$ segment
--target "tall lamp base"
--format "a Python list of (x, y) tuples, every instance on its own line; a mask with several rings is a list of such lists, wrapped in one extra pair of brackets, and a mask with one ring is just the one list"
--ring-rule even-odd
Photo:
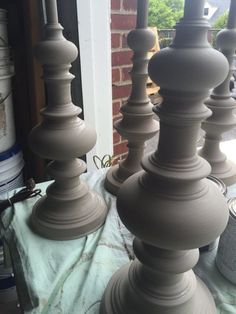
[(218, 163), (212, 164), (211, 163), (212, 169), (211, 175), (212, 175), (220, 179), (228, 186), (236, 182), (236, 166), (232, 161), (228, 160), (227, 160), (222, 163), (216, 164)]
[(119, 190), (121, 185), (123, 182), (123, 180), (122, 180), (116, 175), (119, 168), (119, 165), (114, 165), (116, 166), (113, 166), (108, 170), (105, 181), (105, 189), (109, 192), (114, 195), (117, 195), (118, 191)]
[(132, 263), (131, 266), (126, 266), (117, 271), (108, 284), (103, 297), (100, 309), (100, 314), (179, 314), (216, 314), (216, 309), (214, 300), (204, 283), (190, 271), (185, 274), (185, 280), (189, 280), (188, 291), (179, 294), (175, 294), (173, 292), (171, 296), (164, 286), (162, 288), (156, 289), (156, 294), (154, 295), (149, 291), (142, 288), (142, 282), (134, 281), (134, 277), (131, 270), (132, 266)]
[(31, 228), (37, 233), (46, 238), (54, 240), (69, 240), (82, 237), (95, 231), (104, 223), (107, 213), (107, 208), (102, 198), (93, 191), (89, 191), (86, 195), (77, 200), (61, 201), (52, 201), (46, 196), (42, 197), (34, 206), (31, 218)]

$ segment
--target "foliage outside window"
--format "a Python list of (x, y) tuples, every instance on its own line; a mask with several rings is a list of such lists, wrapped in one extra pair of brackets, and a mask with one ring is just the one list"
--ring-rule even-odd
[(175, 25), (183, 15), (184, 4), (184, 0), (150, 0), (149, 5), (149, 26), (156, 26), (158, 30), (159, 29), (170, 29), (174, 27)]
[(218, 17), (218, 18), (215, 22), (213, 26), (216, 29), (221, 29), (226, 27), (227, 23), (228, 15), (228, 11), (225, 12), (225, 13)]

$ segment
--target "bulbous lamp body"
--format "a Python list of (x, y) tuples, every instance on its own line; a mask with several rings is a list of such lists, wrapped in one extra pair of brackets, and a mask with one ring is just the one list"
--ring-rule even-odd
[(155, 45), (155, 37), (152, 31), (148, 29), (147, 25), (148, 9), (148, 0), (137, 0), (137, 23), (136, 28), (129, 33), (127, 40), (129, 47), (135, 52), (132, 59), (133, 63), (133, 67), (130, 74), (132, 81), (132, 89), (131, 94), (126, 104), (122, 106), (121, 111), (123, 117), (116, 122), (114, 126), (115, 128), (122, 137), (128, 140), (128, 156), (117, 165), (110, 168), (107, 174), (105, 182), (105, 188), (112, 194), (117, 195), (119, 189), (121, 185), (128, 177), (141, 170), (141, 160), (143, 153), (145, 141), (153, 137), (159, 131), (159, 122), (153, 119), (153, 106), (151, 103), (146, 91), (146, 84), (148, 76), (147, 69), (148, 60), (147, 53)]
[(73, 104), (71, 98), (70, 84), (74, 76), (69, 71), (71, 64), (77, 57), (78, 52), (76, 46), (65, 39), (62, 32), (63, 28), (58, 22), (56, 0), (49, 0), (45, 1), (47, 17), (47, 23), (45, 26), (45, 39), (38, 44), (35, 48), (35, 55), (43, 66), (44, 74), (43, 78), (45, 82), (47, 94), (47, 106), (42, 111), (43, 120), (42, 123), (33, 128), (29, 136), (29, 141), (31, 149), (42, 158), (52, 160), (47, 167), (47, 172), (55, 181), (47, 187), (46, 195), (35, 204), (31, 218), (31, 224), (34, 231), (47, 238), (58, 240), (65, 240), (80, 237), (92, 232), (98, 228), (104, 223), (107, 211), (106, 206), (102, 198), (94, 192), (90, 190), (86, 184), (79, 179), (80, 175), (86, 170), (86, 166), (85, 162), (78, 158), (84, 155), (95, 145), (96, 139), (96, 133), (92, 128), (84, 123), (78, 116), (81, 112), (81, 109)]
[(220, 31), (217, 35), (217, 45), (222, 53), (226, 56), (229, 64), (229, 69), (227, 77), (221, 84), (214, 88), (212, 93), (205, 103), (212, 112), (212, 115), (207, 120), (202, 123), (202, 127), (205, 131), (205, 142), (202, 149), (199, 151), (199, 155), (206, 159), (210, 164), (212, 168), (211, 174), (222, 180), (226, 185), (230, 185), (236, 182), (236, 166), (234, 163), (227, 159), (226, 155), (220, 150), (220, 142), (222, 138), (222, 134), (230, 130), (235, 127), (236, 123), (235, 108), (236, 110), (236, 101), (232, 96), (230, 89), (230, 82), (232, 75), (235, 70), (234, 60), (235, 58), (236, 42), (236, 0), (231, 0), (227, 28)]
[(206, 179), (211, 170), (207, 161), (197, 155), (197, 144), (198, 134), (202, 120), (210, 116), (211, 112), (203, 103), (209, 93), (209, 89), (221, 83), (226, 77), (228, 70), (228, 63), (225, 57), (219, 52), (211, 48), (207, 40), (208, 22), (203, 18), (204, 0), (186, 0), (184, 16), (176, 26), (176, 35), (170, 47), (162, 50), (152, 57), (149, 63), (149, 74), (151, 78), (160, 88), (160, 93), (163, 98), (162, 103), (154, 109), (160, 119), (160, 136), (157, 152), (143, 158), (142, 165), (144, 170), (128, 178), (121, 187), (118, 194), (117, 205), (119, 216), (127, 228), (135, 235), (134, 248), (136, 259), (130, 264), (119, 270), (111, 279), (105, 291), (102, 301), (100, 310), (101, 314), (209, 314), (217, 313), (213, 298), (204, 283), (193, 273), (192, 268), (198, 262), (199, 252), (197, 248), (209, 243), (222, 233), (226, 226), (228, 218), (227, 204), (223, 196), (215, 185), (211, 181)]

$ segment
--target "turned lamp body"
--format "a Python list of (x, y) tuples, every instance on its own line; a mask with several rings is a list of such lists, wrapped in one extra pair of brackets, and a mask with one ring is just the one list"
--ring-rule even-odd
[(78, 116), (82, 110), (71, 102), (71, 96), (70, 86), (73, 76), (69, 71), (71, 64), (77, 57), (77, 49), (75, 45), (64, 38), (62, 32), (63, 29), (58, 22), (56, 0), (46, 0), (47, 23), (45, 29), (45, 39), (35, 47), (35, 54), (43, 66), (45, 83), (47, 92), (47, 101), (48, 105), (42, 110), (43, 122), (35, 127), (31, 132), (29, 138), (31, 149), (37, 154), (43, 158), (53, 160), (48, 166), (48, 174), (56, 181), (47, 187), (46, 195), (37, 202), (34, 207), (31, 220), (32, 228), (43, 236), (53, 239), (62, 240), (76, 238), (84, 235), (93, 231), (103, 224), (106, 214), (106, 207), (104, 201), (96, 194), (90, 190), (84, 182), (80, 181), (80, 176), (86, 169), (86, 164), (81, 160), (77, 158), (84, 155), (94, 146), (96, 139), (95, 131), (84, 123)]
[(127, 39), (129, 47), (134, 51), (133, 62), (133, 67), (131, 72), (132, 84), (132, 91), (127, 103), (121, 108), (121, 111), (123, 118), (117, 121), (114, 126), (120, 135), (128, 140), (128, 155), (125, 160), (121, 162), (117, 165), (110, 168), (107, 174), (105, 185), (106, 189), (113, 194), (117, 194), (118, 191), (121, 185), (127, 178), (141, 169), (141, 159), (143, 155), (144, 145), (145, 141), (149, 139), (155, 135), (159, 128), (159, 125), (157, 121), (153, 119), (152, 105), (147, 95), (146, 88), (146, 84), (148, 75), (147, 70), (147, 65), (148, 61), (147, 54), (150, 49), (154, 46), (155, 41), (155, 37), (152, 31), (147, 28), (148, 6), (148, 0), (137, 0), (137, 23), (136, 28), (129, 33)]
[(210, 314), (216, 313), (214, 301), (207, 288), (200, 279), (196, 277), (191, 269), (197, 263), (199, 255), (198, 247), (208, 244), (220, 235), (226, 226), (228, 218), (227, 203), (215, 184), (205, 178), (210, 174), (210, 166), (205, 160), (197, 155), (196, 147), (201, 121), (211, 115), (210, 111), (203, 103), (209, 93), (209, 89), (221, 83), (228, 73), (228, 63), (225, 57), (219, 52), (211, 48), (207, 40), (208, 22), (203, 18), (204, 0), (185, 0), (185, 15), (176, 26), (176, 35), (170, 47), (162, 50), (151, 58), (149, 65), (149, 74), (151, 78), (160, 88), (160, 93), (164, 100), (155, 110), (160, 119), (160, 137), (157, 151), (143, 159), (142, 164), (144, 170), (133, 175), (124, 182), (119, 191), (117, 201), (117, 207), (121, 219), (126, 226), (136, 237), (133, 244), (136, 257), (135, 261), (119, 270), (111, 279), (105, 291), (101, 305), (100, 314), (195, 314), (199, 313)]
[(219, 146), (223, 133), (235, 127), (236, 123), (236, 117), (234, 113), (236, 106), (236, 100), (232, 97), (230, 90), (230, 82), (232, 74), (235, 70), (234, 61), (236, 46), (236, 0), (231, 0), (231, 4), (230, 8), (227, 28), (220, 31), (217, 36), (217, 44), (223, 54), (227, 57), (229, 64), (229, 70), (228, 75), (222, 84), (215, 88), (210, 96), (205, 103), (212, 112), (212, 116), (202, 123), (202, 127), (206, 132), (204, 145), (199, 154), (209, 162), (212, 168), (211, 174), (223, 180), (225, 184), (229, 185), (236, 182), (236, 166), (230, 161), (227, 158), (221, 151)]

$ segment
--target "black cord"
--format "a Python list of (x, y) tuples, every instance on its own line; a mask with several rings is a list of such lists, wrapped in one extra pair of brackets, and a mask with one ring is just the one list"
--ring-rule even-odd
[[(105, 155), (101, 158), (100, 158), (96, 155), (93, 156), (93, 161), (97, 169), (109, 167), (112, 165), (112, 157), (109, 155), (107, 154)], [(98, 161), (99, 163), (101, 165), (98, 165)]]
[(7, 208), (18, 202), (31, 198), (42, 194), (40, 189), (34, 189), (35, 187), (35, 183), (33, 179), (29, 179), (25, 188), (21, 189), (20, 191), (16, 193), (10, 198), (3, 200), (0, 201), (0, 214)]

